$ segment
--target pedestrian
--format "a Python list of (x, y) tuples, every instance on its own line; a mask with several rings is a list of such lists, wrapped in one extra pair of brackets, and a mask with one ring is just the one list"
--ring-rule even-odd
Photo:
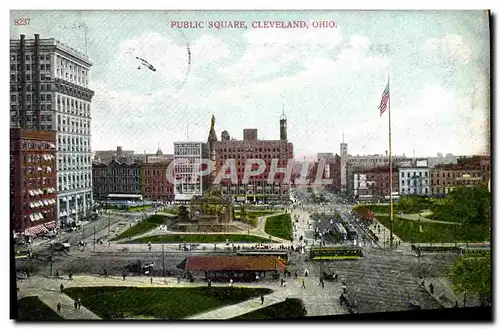
[(284, 279), (281, 279), (280, 282), (281, 283), (281, 287), (283, 287), (283, 285)]
[(61, 304), (60, 301), (57, 305), (57, 313), (61, 313)]
[(305, 282), (306, 281), (302, 280), (302, 284), (301, 289), (306, 289)]
[(111, 244), (109, 240), (108, 242), (108, 246), (112, 245)]
[(212, 283), (210, 279), (208, 279), (208, 287), (210, 288)]
[(265, 296), (261, 295), (261, 306), (264, 302), (264, 297)]
[(74, 300), (74, 307), (76, 311), (78, 307), (78, 303), (77, 300)]
[(324, 281), (321, 281), (322, 290), (323, 288), (324, 290), (325, 283), (324, 285)]
[(432, 283), (429, 285), (429, 287), (430, 293), (433, 294), (434, 292), (434, 287)]
[(296, 270), (295, 273), (295, 274), (294, 278), (297, 279), (298, 278), (298, 274)]
[(232, 287), (233, 287), (233, 279), (229, 279), (231, 280), (228, 282), (230, 282), (229, 286)]
[(62, 283), (60, 286), (60, 292), (63, 293), (64, 287)]
[(57, 275), (55, 275), (58, 280), (59, 278), (59, 272), (57, 269), (55, 274)]
[(153, 284), (153, 278), (151, 277), (150, 279), (150, 283)]
[(82, 299), (78, 298), (78, 303), (77, 301), (78, 305), (78, 309), (80, 309), (82, 305), (81, 300)]
[(342, 290), (344, 294), (347, 293), (347, 288), (344, 284), (342, 287)]
[(177, 283), (180, 283), (181, 281), (181, 279), (180, 274), (177, 278)]
[(124, 282), (126, 278), (126, 274), (124, 273), (122, 274), (123, 280)]
[(68, 275), (70, 281), (71, 279), (72, 281), (72, 272), (70, 271)]
[(165, 285), (168, 285), (168, 282), (165, 276), (164, 281)]

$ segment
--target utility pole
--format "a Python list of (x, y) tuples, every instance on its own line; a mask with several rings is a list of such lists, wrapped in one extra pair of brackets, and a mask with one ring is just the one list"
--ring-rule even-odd
[(164, 249), (164, 244), (162, 244), (162, 263), (163, 277), (165, 277), (165, 264)]
[(82, 230), (82, 237), (83, 251), (85, 248), (85, 233), (84, 235), (85, 231), (85, 227), (83, 225)]
[(109, 240), (110, 232), (110, 217), (109, 215), (108, 222), (108, 238)]
[(96, 242), (95, 234), (96, 232), (95, 227), (94, 225), (93, 238), (93, 252), (95, 252), (95, 248)]
[(54, 275), (53, 274), (53, 246), (55, 245), (51, 244), (50, 253), (50, 276)]

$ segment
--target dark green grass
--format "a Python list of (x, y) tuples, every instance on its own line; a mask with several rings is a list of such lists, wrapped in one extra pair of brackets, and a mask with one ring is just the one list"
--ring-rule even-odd
[(139, 238), (126, 243), (172, 243), (176, 242), (197, 243), (217, 243), (226, 242), (227, 239), (230, 242), (252, 242), (256, 243), (265, 242), (270, 242), (269, 239), (251, 235), (233, 234), (168, 234), (164, 235), (159, 235)]
[[(442, 243), (464, 242), (468, 240), (468, 242), (483, 242), (482, 234), (477, 234), (478, 238), (474, 236), (474, 231), (467, 232), (468, 238), (469, 239), (464, 238), (467, 228), (459, 225), (452, 225), (436, 223), (422, 223), (422, 233), (420, 230), (418, 222), (408, 220), (395, 216), (393, 223), (393, 230), (394, 234), (404, 241), (408, 242), (423, 243)], [(377, 220), (383, 225), (388, 228), (390, 228), (390, 221), (389, 216), (377, 216)]]
[(292, 223), (290, 214), (281, 214), (277, 215), (268, 217), (266, 223), (265, 227), (265, 231), (267, 234), (287, 240), (292, 241)]
[(61, 317), (53, 310), (43, 302), (35, 296), (23, 298), (17, 301), (18, 312), (18, 316), (17, 320), (22, 321), (60, 321), (65, 319)]
[(304, 305), (300, 299), (292, 298), (287, 298), (285, 301), (262, 308), (236, 317), (230, 320), (263, 320), (282, 319), (289, 318), (302, 317), (306, 316)]
[(230, 305), (271, 293), (272, 290), (264, 288), (217, 287), (173, 288), (150, 288), (128, 287), (83, 287), (65, 289), (65, 293), (74, 299), (81, 298), (82, 304), (103, 319), (138, 318), (173, 319), (182, 319), (195, 314)]
[(143, 234), (154, 229), (165, 222), (165, 216), (161, 215), (152, 215), (152, 216), (131, 227), (119, 235), (112, 239), (112, 241), (120, 240), (121, 239), (133, 237), (138, 235)]

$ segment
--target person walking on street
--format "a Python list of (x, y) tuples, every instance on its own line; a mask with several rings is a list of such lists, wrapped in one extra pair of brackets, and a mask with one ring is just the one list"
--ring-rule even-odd
[(233, 279), (230, 279), (229, 286), (229, 287), (233, 287)]
[(58, 278), (59, 280), (59, 272), (57, 269), (55, 275), (57, 280)]
[(261, 306), (264, 302), (264, 297), (265, 296), (261, 295)]
[(305, 282), (303, 279), (302, 282), (301, 289), (306, 289)]
[(62, 283), (60, 286), (60, 292), (63, 293), (64, 287)]
[(123, 280), (124, 282), (126, 278), (126, 274), (124, 273), (122, 274)]
[(150, 280), (151, 286), (153, 283), (153, 278), (151, 276)]
[(180, 274), (177, 278), (177, 283), (180, 283), (181, 281), (181, 279)]
[(77, 300), (74, 300), (74, 307), (76, 311), (78, 307), (78, 303)]
[(81, 300), (82, 299), (78, 298), (78, 303), (77, 301), (78, 305), (78, 309), (80, 309), (82, 305)]
[(323, 288), (324, 290), (325, 283), (324, 285), (324, 281), (321, 281), (322, 290)]
[(60, 315), (61, 311), (61, 304), (60, 301), (57, 305), (57, 313), (59, 313)]
[(293, 278), (297, 279), (298, 278), (298, 274), (296, 270), (295, 273), (295, 277)]

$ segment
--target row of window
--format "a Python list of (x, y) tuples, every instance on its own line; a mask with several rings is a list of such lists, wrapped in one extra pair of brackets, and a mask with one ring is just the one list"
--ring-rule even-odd
[(408, 189), (402, 188), (401, 193), (404, 194), (421, 194), (419, 193), (427, 194), (429, 193), (429, 189), (428, 188), (424, 188), (419, 190), (420, 189)]
[[(24, 150), (40, 150), (55, 149), (55, 145), (51, 142), (47, 141), (38, 141), (24, 140), (25, 139), (21, 140), (21, 149)], [(37, 157), (37, 159), (41, 159), (39, 158)], [(40, 156), (42, 155), (37, 155)]]
[[(413, 185), (418, 185), (418, 182), (414, 180), (409, 180), (409, 179), (406, 181), (408, 186)], [(428, 180), (426, 178), (425, 180), (421, 180), (419, 181), (422, 185), (426, 185), (428, 184)], [(401, 180), (400, 183), (403, 187), (405, 184), (405, 180)], [(413, 183), (413, 184), (410, 183), (414, 182)]]
[(145, 187), (144, 189), (146, 193), (165, 193), (172, 194), (173, 192), (173, 186), (171, 187), (167, 187), (159, 186), (161, 187), (154, 186), (152, 187)]
[[(20, 71), (21, 69), (21, 64), (11, 64), (10, 66), (11, 74), (14, 74), (11, 72)], [(40, 68), (41, 71), (50, 71), (51, 69), (51, 64), (49, 63), (45, 64), (40, 64), (39, 68)], [(33, 64), (25, 64), (25, 70), (28, 71), (35, 71), (36, 67), (36, 64), (32, 63)]]
[[(46, 102), (44, 101), (50, 102), (52, 101), (51, 94), (49, 93), (40, 93), (40, 101), (42, 102)], [(21, 95), (13, 94), (11, 94), (10, 98), (12, 103), (13, 102), (16, 103), (21, 101)], [(35, 101), (35, 97), (31, 97), (35, 95), (30, 94), (26, 94), (26, 99), (25, 99), (27, 103), (30, 103)]]
[[(40, 83), (40, 91), (55, 91), (56, 89), (54, 84), (50, 83)], [(18, 92), (18, 93), (22, 92), (22, 84), (11, 84), (10, 91), (13, 92)], [(36, 86), (37, 85), (28, 83), (29, 84), (25, 84), (26, 88), (26, 92), (36, 92)]]
[(93, 171), (95, 176), (140, 176), (140, 170), (135, 168), (94, 168)]
[(55, 181), (54, 177), (49, 176), (43, 177), (37, 176), (39, 177), (34, 176), (36, 177), (23, 177), (23, 186), (24, 186), (28, 189), (39, 188), (41, 189), (54, 186), (55, 182)]
[(244, 152), (248, 153), (251, 152), (256, 152), (263, 153), (261, 152), (270, 153), (277, 153), (275, 152), (284, 153), (282, 152), (286, 153), (288, 152), (288, 148), (286, 147), (282, 149), (280, 148), (252, 148), (254, 147), (247, 148), (239, 147), (237, 148), (219, 148), (218, 147), (217, 152), (230, 153), (240, 153), (240, 154)]
[[(21, 57), (19, 54), (11, 53), (10, 57), (11, 63), (16, 61), (19, 62), (21, 61)], [(39, 53), (38, 56), (41, 61), (46, 60), (46, 61), (50, 61), (50, 54), (43, 53)], [(26, 53), (25, 58), (26, 61), (35, 60), (35, 56), (32, 54), (27, 54)]]
[[(20, 74), (10, 74), (10, 81), (13, 82), (22, 82), (22, 75)], [(40, 80), (43, 81), (51, 81), (52, 79), (49, 73), (40, 73)], [(25, 81), (28, 82), (32, 81), (35, 80), (33, 75), (29, 73), (26, 73), (25, 76)], [(32, 79), (33, 76), (33, 80)]]

